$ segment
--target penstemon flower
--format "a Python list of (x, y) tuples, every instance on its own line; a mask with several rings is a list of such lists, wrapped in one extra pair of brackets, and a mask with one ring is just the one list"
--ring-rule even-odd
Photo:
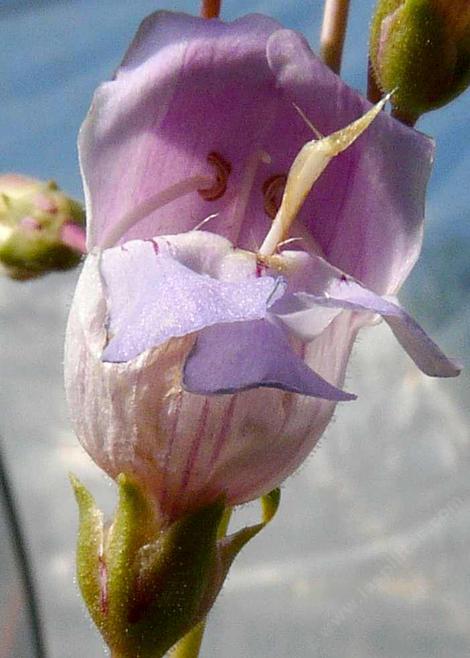
[(67, 329), (65, 376), (71, 417), (80, 441), (98, 465), (114, 478), (123, 473), (134, 478), (153, 500), (165, 524), (222, 497), (231, 506), (261, 496), (278, 485), (305, 459), (327, 426), (337, 402), (355, 398), (341, 389), (350, 351), (358, 330), (381, 315), (417, 365), (430, 376), (453, 376), (459, 372), (393, 298), (415, 262), (421, 245), (425, 188), (432, 162), (433, 144), (428, 138), (402, 125), (349, 89), (315, 57), (302, 37), (264, 16), (247, 16), (230, 24), (163, 12), (146, 18), (113, 80), (99, 87), (80, 134), (79, 147), (87, 200), (89, 253), (76, 292)]
[[(459, 370), (400, 306), (394, 297), (416, 260), (421, 246), (425, 189), (432, 161), (433, 145), (429, 139), (395, 121), (382, 111), (385, 100), (372, 107), (319, 61), (301, 36), (262, 16), (248, 16), (229, 24), (164, 12), (151, 15), (142, 25), (114, 79), (98, 88), (78, 140), (88, 214), (88, 254), (72, 304), (66, 338), (65, 381), (72, 420), (80, 441), (96, 462), (119, 483), (120, 499), (112, 524), (106, 528), (89, 492), (73, 480), (81, 516), (76, 566), (80, 588), (92, 616), (115, 657), (159, 658), (206, 616), (239, 549), (273, 517), (279, 502), (277, 487), (303, 461), (324, 431), (338, 402), (356, 397), (342, 389), (348, 358), (358, 329), (382, 316), (416, 364), (431, 376), (454, 376)], [(225, 537), (224, 508), (263, 496), (263, 522)]]

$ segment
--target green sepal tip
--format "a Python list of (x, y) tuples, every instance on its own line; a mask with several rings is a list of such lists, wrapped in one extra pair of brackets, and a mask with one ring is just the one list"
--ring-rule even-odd
[(96, 506), (93, 496), (89, 492), (74, 475), (70, 474), (70, 479), (78, 506), (79, 512), (79, 529), (77, 543), (76, 559), (78, 584), (91, 616), (96, 625), (101, 628), (103, 616), (103, 606), (101, 582), (101, 562), (103, 551), (103, 515)]

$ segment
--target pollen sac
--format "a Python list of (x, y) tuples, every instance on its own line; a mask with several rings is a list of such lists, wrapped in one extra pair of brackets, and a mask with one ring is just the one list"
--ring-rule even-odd
[(425, 112), (441, 107), (465, 90), (470, 82), (470, 5), (467, 0), (378, 0), (371, 27), (370, 46), (370, 56), (376, 82), (384, 92), (393, 92), (392, 101), (396, 116), (410, 125), (414, 124), (419, 116)]
[(232, 169), (232, 165), (217, 152), (210, 152), (207, 158), (208, 163), (212, 165), (215, 171), (215, 179), (212, 187), (198, 190), (199, 193), (202, 198), (207, 201), (213, 201), (222, 197), (226, 193), (228, 179)]
[(18, 175), (11, 174), (0, 176), (0, 262), (5, 273), (12, 279), (23, 280), (34, 278), (53, 270), (66, 270), (78, 264), (81, 254), (81, 250), (78, 245), (64, 239), (65, 235), (83, 234), (84, 212), (80, 205), (62, 193), (54, 182), (44, 182)]
[(287, 174), (281, 174), (279, 175), (274, 175), (265, 181), (262, 188), (264, 200), (264, 209), (266, 214), (272, 219), (274, 219), (278, 211), (281, 204), (283, 194), (287, 180)]

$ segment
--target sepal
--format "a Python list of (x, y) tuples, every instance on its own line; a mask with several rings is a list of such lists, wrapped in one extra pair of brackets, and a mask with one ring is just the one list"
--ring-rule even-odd
[(277, 511), (280, 503), (280, 489), (276, 488), (269, 493), (260, 498), (262, 513), (262, 519), (260, 523), (240, 529), (240, 530), (227, 536), (223, 536), (225, 532), (219, 532), (218, 551), (218, 570), (214, 572), (212, 584), (207, 588), (206, 596), (203, 607), (208, 610), (211, 608), (223, 584), (231, 566), (234, 560), (245, 545), (270, 523)]
[(204, 630), (203, 611), (211, 608), (224, 582), (230, 568), (235, 558), (248, 541), (257, 535), (274, 517), (280, 504), (280, 489), (278, 488), (260, 498), (262, 510), (262, 519), (260, 523), (242, 529), (228, 536), (226, 534), (231, 514), (231, 508), (226, 508), (219, 525), (217, 535), (219, 540), (217, 544), (218, 551), (218, 570), (214, 572), (212, 581), (206, 589), (206, 595), (201, 608), (201, 621), (192, 628), (190, 632), (175, 645), (174, 650), (175, 657), (193, 655), (194, 647), (199, 647)]
[(104, 534), (103, 523), (103, 516), (97, 507), (93, 497), (74, 475), (70, 473), (70, 478), (79, 510), (79, 527), (76, 556), (76, 565), (78, 584), (91, 616), (95, 624), (99, 627), (104, 614), (105, 600), (103, 596), (102, 578), (103, 570), (103, 538)]
[(143, 490), (124, 474), (118, 477), (119, 501), (113, 522), (107, 531), (103, 533), (102, 517), (90, 493), (73, 477), (72, 482), (79, 508), (80, 522), (77, 550), (78, 581), (83, 597), (93, 619), (115, 658), (159, 658), (208, 613), (206, 606), (208, 584), (214, 581), (213, 574), (218, 571), (217, 531), (224, 512), (224, 501), (217, 501), (169, 525), (162, 524), (152, 503)]
[(77, 566), (78, 584), (90, 614), (112, 652), (113, 658), (160, 658), (193, 628), (205, 619), (217, 596), (233, 561), (244, 545), (268, 524), (278, 509), (280, 497), (279, 489), (261, 498), (263, 514), (261, 522), (225, 537), (229, 514), (222, 499), (195, 511), (170, 524), (163, 523), (148, 496), (130, 477), (121, 474), (117, 479), (119, 490), (119, 501), (112, 524), (104, 530), (102, 515), (89, 491), (72, 475), (71, 480), (79, 510), (79, 529), (77, 547)]
[(280, 489), (278, 488), (260, 498), (262, 513), (262, 519), (260, 523), (242, 529), (235, 533), (224, 538), (221, 542), (220, 548), (223, 560), (227, 566), (227, 571), (234, 559), (245, 545), (270, 523), (277, 512), (280, 502)]

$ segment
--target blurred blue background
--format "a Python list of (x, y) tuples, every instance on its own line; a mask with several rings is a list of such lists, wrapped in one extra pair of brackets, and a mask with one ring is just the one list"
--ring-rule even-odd
[[(350, 363), (348, 389), (359, 393), (359, 402), (341, 407), (313, 456), (284, 487), (282, 508), (273, 525), (243, 551), (210, 618), (202, 655), (211, 658), (286, 658), (462, 658), (470, 656), (470, 591), (469, 374), (452, 381), (431, 380), (417, 372), (383, 325), (363, 332)], [(70, 469), (84, 480), (107, 510), (113, 509), (114, 489), (79, 447), (69, 427), (62, 385), (62, 347), (67, 312), (78, 272), (71, 272), (22, 285), (0, 278), (0, 430), (37, 581), (49, 658), (77, 658), (106, 655), (104, 647), (84, 611), (74, 581), (75, 506), (66, 476)], [(55, 178), (71, 195), (82, 196), (75, 146), (76, 135), (96, 85), (112, 73), (143, 16), (160, 7), (198, 13), (196, 1), (155, 1), (3, 1), (0, 5), (0, 170), (21, 172), (44, 179)], [(437, 139), (436, 163), (428, 195), (427, 230), (422, 257), (403, 290), (402, 300), (448, 352), (470, 362), (470, 96), (469, 92), (447, 107), (424, 118), (418, 127)], [(228, 21), (246, 12), (267, 12), (287, 26), (302, 31), (317, 48), (323, 2), (225, 0), (222, 16)], [(367, 31), (373, 0), (353, 1), (342, 76), (353, 86), (364, 91), (367, 54)], [(15, 609), (11, 593), (12, 561), (5, 558), (0, 561), (1, 611)], [(25, 647), (8, 652), (6, 628), (0, 631), (0, 658), (30, 658)], [(241, 510), (240, 519), (256, 516), (256, 506)], [(6, 555), (6, 530), (2, 528), (2, 554)]]

